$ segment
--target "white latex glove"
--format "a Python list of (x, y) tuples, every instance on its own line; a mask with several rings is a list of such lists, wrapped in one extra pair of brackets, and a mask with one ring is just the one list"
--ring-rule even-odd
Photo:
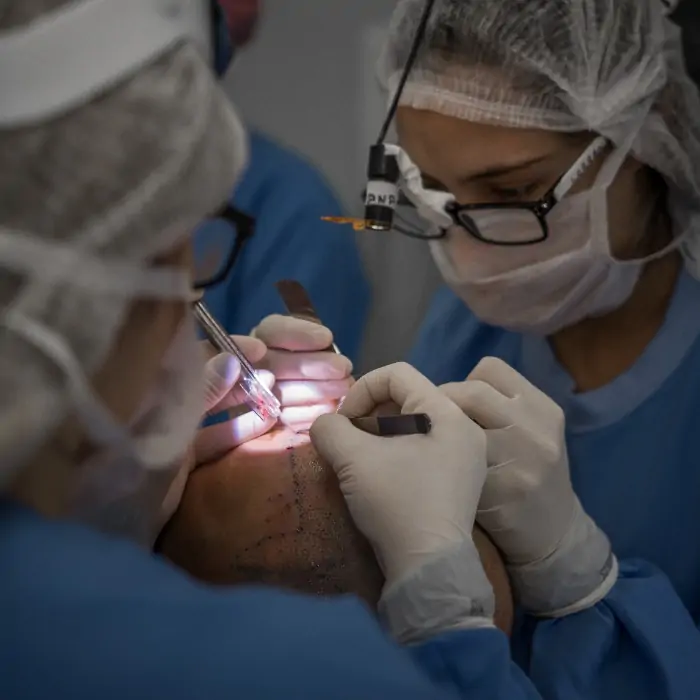
[(505, 558), (516, 595), (529, 613), (547, 616), (562, 616), (592, 606), (606, 595), (617, 579), (617, 564), (608, 539), (584, 511), (571, 485), (565, 436), (565, 417), (561, 408), (502, 360), (488, 357), (482, 360), (465, 382), (444, 385), (441, 389), (469, 416), (486, 430), (488, 470), (476, 520), (488, 533)]
[[(240, 373), (240, 363), (230, 354), (220, 354), (209, 360), (205, 368), (205, 380), (206, 384), (205, 403), (206, 416), (214, 416), (218, 420), (217, 424), (201, 428), (198, 432), (194, 443), (195, 459), (195, 466), (214, 460), (232, 449), (269, 431), (277, 423), (276, 419), (262, 420), (245, 405), (242, 392), (236, 386)], [(265, 356), (267, 349), (262, 341), (250, 337), (232, 336), (249, 361), (254, 364), (259, 362)], [(273, 389), (275, 379), (272, 373), (260, 369), (256, 374), (268, 388)]]
[(319, 415), (335, 411), (338, 402), (347, 392), (353, 381), (351, 376), (352, 364), (348, 358), (326, 350), (334, 342), (330, 329), (308, 321), (281, 315), (272, 315), (267, 317), (252, 331), (252, 335), (262, 341), (268, 348), (267, 355), (255, 366), (270, 370), (275, 378), (275, 393), (282, 403), (282, 421), (296, 429), (308, 428)]
[[(338, 413), (320, 417), (311, 427), (311, 439), (322, 458), (333, 467), (355, 523), (371, 543), (387, 581), (379, 608), (394, 636), (404, 643), (451, 628), (493, 624), (493, 594), (471, 538), (477, 506), (486, 472), (484, 432), (470, 420), (427, 379), (408, 364), (398, 363), (372, 372), (361, 378), (349, 391)], [(369, 416), (378, 407), (391, 401), (398, 405), (402, 413), (428, 413), (433, 425), (430, 434), (385, 438), (369, 435), (355, 428), (347, 417)]]

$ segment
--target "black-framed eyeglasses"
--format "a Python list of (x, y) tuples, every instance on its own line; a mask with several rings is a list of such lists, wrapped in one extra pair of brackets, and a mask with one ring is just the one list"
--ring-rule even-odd
[[(534, 202), (482, 203), (477, 204), (461, 205), (454, 201), (448, 203), (445, 207), (445, 211), (453, 220), (455, 224), (480, 241), (494, 245), (505, 246), (514, 246), (535, 244), (546, 240), (550, 234), (545, 216), (557, 202), (556, 191), (562, 179), (561, 177), (542, 198)], [(447, 229), (438, 227), (421, 217), (413, 204), (402, 192), (395, 209), (391, 231), (419, 240), (439, 240), (447, 235)], [(478, 225), (487, 223), (491, 218), (502, 215), (502, 211), (509, 211), (508, 231), (505, 227), (494, 228), (483, 226), (485, 230), (498, 230), (502, 237), (485, 235)]]
[[(589, 145), (570, 168), (561, 175), (544, 195), (535, 201), (523, 202), (495, 202), (459, 205), (454, 199), (445, 205), (445, 211), (456, 225), (481, 242), (499, 246), (520, 246), (536, 244), (547, 240), (550, 234), (547, 216), (555, 206), (568, 192), (581, 174), (609, 143), (604, 137), (596, 137)], [(447, 235), (447, 229), (434, 226), (421, 217), (411, 202), (402, 194), (397, 205), (393, 230), (408, 236), (425, 240), (441, 239)], [(502, 218), (507, 212), (507, 222)]]
[(244, 245), (255, 232), (255, 219), (230, 205), (226, 205), (216, 216), (206, 220), (194, 231), (192, 244), (193, 256), (193, 285), (196, 290), (203, 290), (219, 284), (228, 276), (240, 254)]
[[(505, 246), (529, 245), (544, 241), (550, 236), (546, 216), (557, 202), (557, 190), (564, 176), (563, 174), (540, 200), (532, 202), (485, 203), (461, 205), (454, 201), (448, 203), (445, 207), (445, 211), (453, 220), (456, 225), (464, 229), (477, 240), (494, 245)], [(447, 235), (447, 229), (437, 227), (421, 217), (413, 204), (402, 192), (395, 210), (392, 231), (420, 240), (435, 240), (443, 238)], [(508, 228), (497, 229), (503, 236), (486, 236), (478, 225), (488, 223), (489, 218), (500, 215), (504, 211), (510, 211)], [(487, 231), (491, 227), (483, 226)]]
[[(565, 175), (564, 173), (541, 198), (532, 202), (514, 202), (460, 205), (456, 202), (451, 202), (446, 205), (445, 209), (455, 223), (481, 242), (501, 246), (514, 246), (531, 245), (545, 241), (549, 236), (549, 229), (546, 217), (559, 200), (557, 190)], [(499, 216), (508, 211), (508, 226), (488, 226)], [(484, 233), (492, 230), (492, 234)]]

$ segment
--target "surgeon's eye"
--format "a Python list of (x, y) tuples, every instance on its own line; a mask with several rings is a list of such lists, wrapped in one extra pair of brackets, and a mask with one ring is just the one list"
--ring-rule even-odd
[(494, 198), (505, 201), (521, 201), (525, 202), (535, 200), (540, 189), (539, 184), (531, 184), (526, 186), (516, 188), (506, 187), (500, 187), (496, 185), (488, 186)]

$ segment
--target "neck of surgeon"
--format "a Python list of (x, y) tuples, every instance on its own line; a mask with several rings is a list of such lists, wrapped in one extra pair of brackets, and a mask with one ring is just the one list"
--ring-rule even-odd
[[(604, 386), (628, 370), (639, 358), (662, 326), (682, 267), (682, 258), (676, 249), (646, 264), (630, 298), (620, 307), (603, 316), (587, 318), (552, 335), (550, 342), (557, 359), (575, 382), (576, 392), (591, 391)], [(639, 240), (641, 244), (620, 253), (620, 257), (644, 257), (661, 250), (673, 240), (672, 226), (665, 208), (664, 198), (650, 193), (651, 206), (636, 208), (628, 213), (620, 212), (611, 215), (611, 225), (633, 230), (641, 225), (646, 234)]]

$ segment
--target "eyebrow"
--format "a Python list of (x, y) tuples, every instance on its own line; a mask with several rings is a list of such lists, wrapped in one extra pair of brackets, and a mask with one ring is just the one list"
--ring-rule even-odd
[[(516, 163), (496, 165), (479, 172), (461, 176), (457, 178), (457, 183), (461, 185), (475, 181), (489, 179), (524, 170), (548, 159), (554, 154), (548, 153), (543, 155)], [(421, 175), (424, 185), (435, 190), (447, 191), (447, 188), (436, 178), (425, 171), (421, 171)]]
[(542, 162), (550, 158), (552, 154), (547, 154), (519, 162), (493, 166), (482, 171), (457, 178), (460, 184), (467, 182), (492, 178), (512, 173), (529, 168), (534, 165)]

